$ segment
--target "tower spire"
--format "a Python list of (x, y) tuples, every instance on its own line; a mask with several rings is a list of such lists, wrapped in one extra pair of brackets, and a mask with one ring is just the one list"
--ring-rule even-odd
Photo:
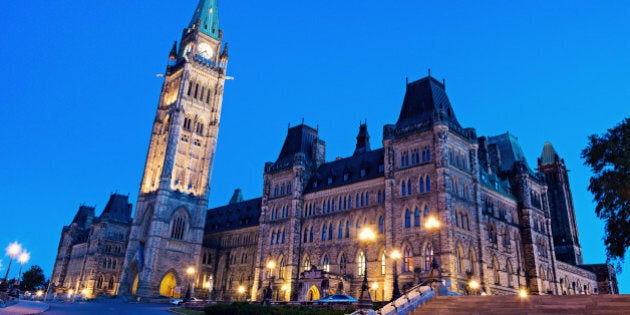
[(194, 29), (198, 28), (200, 32), (205, 34), (216, 39), (220, 39), (218, 9), (217, 5), (218, 0), (200, 0), (198, 5), (193, 16), (189, 25), (189, 29)]

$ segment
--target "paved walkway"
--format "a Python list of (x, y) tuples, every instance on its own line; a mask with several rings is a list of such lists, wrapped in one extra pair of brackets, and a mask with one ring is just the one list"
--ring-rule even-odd
[(21, 300), (16, 304), (9, 306), (5, 308), (0, 308), (0, 315), (10, 314), (13, 315), (38, 314), (45, 311), (49, 308), (49, 304), (47, 303), (32, 301), (27, 301)]

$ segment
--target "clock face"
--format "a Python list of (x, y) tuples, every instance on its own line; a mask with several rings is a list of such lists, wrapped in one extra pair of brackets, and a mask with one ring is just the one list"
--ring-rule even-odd
[(198, 54), (204, 58), (209, 59), (210, 59), (214, 56), (214, 52), (210, 46), (208, 44), (204, 43), (200, 43), (197, 48), (197, 50)]

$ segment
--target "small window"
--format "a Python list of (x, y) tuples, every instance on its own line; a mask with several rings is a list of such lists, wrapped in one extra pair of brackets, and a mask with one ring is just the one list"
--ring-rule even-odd
[(360, 175), (361, 177), (365, 177), (366, 175), (366, 169), (361, 169), (360, 171)]
[(349, 177), (349, 173), (344, 173), (343, 176), (343, 181), (348, 181)]
[(329, 176), (327, 180), (328, 185), (332, 184), (333, 180), (332, 176)]

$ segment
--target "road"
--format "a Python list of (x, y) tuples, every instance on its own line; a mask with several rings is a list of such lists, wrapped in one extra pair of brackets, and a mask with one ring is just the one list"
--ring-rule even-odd
[(51, 303), (49, 309), (42, 314), (56, 315), (77, 314), (120, 314), (137, 315), (160, 314), (169, 314), (167, 310), (172, 307), (167, 304), (129, 303), (124, 303), (90, 302), (77, 302), (73, 303)]

